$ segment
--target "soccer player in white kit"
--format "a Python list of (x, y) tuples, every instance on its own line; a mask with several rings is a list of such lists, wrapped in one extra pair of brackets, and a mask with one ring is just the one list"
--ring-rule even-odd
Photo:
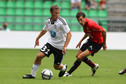
[(35, 47), (38, 46), (39, 46), (39, 39), (48, 31), (50, 33), (50, 37), (47, 43), (41, 48), (39, 53), (38, 53), (36, 58), (32, 67), (31, 73), (23, 76), (24, 80), (25, 79), (35, 78), (36, 74), (37, 71), (41, 63), (41, 60), (45, 57), (47, 57), (45, 56), (49, 57), (51, 53), (52, 54), (54, 55), (54, 67), (56, 70), (60, 70), (59, 77), (62, 77), (64, 74), (67, 68), (67, 67), (66, 63), (65, 65), (61, 64), (62, 61), (65, 53), (66, 53), (66, 49), (70, 41), (72, 35), (70, 29), (67, 24), (65, 19), (61, 17), (59, 17), (60, 9), (57, 5), (52, 5), (50, 8), (51, 18), (47, 19), (45, 25), (45, 26), (40, 33), (36, 39), (35, 43)]
[(81, 0), (71, 0), (71, 9), (70, 7), (71, 11), (76, 5), (78, 9), (81, 10)]

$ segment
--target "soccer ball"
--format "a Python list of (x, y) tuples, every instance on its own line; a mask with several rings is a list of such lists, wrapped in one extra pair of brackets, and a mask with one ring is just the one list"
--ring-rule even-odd
[(50, 80), (52, 78), (53, 74), (53, 72), (49, 69), (44, 69), (41, 73), (42, 79), (46, 80)]

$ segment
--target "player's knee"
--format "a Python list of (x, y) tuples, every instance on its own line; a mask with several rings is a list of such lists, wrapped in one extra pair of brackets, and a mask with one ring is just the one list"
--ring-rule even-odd
[(37, 55), (37, 59), (42, 59), (44, 57), (42, 55), (38, 54)]
[(83, 58), (79, 56), (77, 56), (77, 59), (78, 61), (82, 61)]
[(80, 61), (83, 59), (78, 55), (76, 55), (77, 60)]
[(76, 57), (77, 59), (79, 55), (76, 55)]

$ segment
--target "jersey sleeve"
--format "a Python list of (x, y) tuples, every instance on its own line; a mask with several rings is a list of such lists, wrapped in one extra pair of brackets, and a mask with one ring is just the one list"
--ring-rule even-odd
[(48, 27), (47, 20), (45, 23), (45, 27), (44, 25), (43, 30), (47, 31)]
[(71, 30), (70, 29), (68, 25), (62, 25), (63, 31), (67, 33)]
[(67, 33), (70, 32), (70, 29), (65, 19), (63, 19), (64, 23), (63, 21), (61, 27), (62, 27), (63, 31)]

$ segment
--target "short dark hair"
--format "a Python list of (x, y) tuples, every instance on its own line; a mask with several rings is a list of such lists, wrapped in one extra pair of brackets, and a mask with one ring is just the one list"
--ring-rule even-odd
[(83, 18), (86, 17), (85, 13), (83, 12), (79, 12), (76, 14), (76, 18), (79, 18), (81, 15)]
[(61, 9), (57, 6), (59, 5), (52, 5), (50, 8), (51, 13), (54, 9)]

